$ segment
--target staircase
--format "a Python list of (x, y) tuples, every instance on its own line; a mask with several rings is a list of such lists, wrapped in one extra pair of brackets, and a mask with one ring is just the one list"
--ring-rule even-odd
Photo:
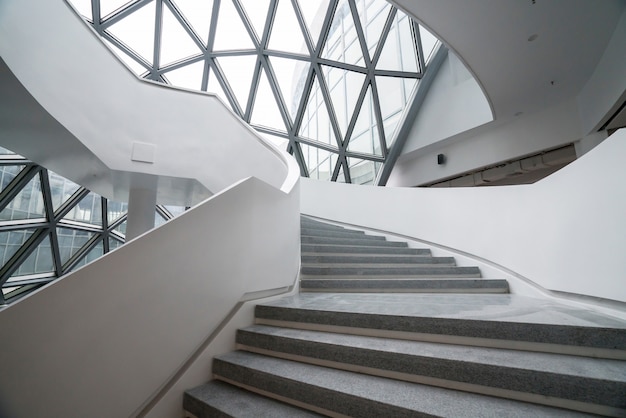
[(507, 281), (481, 279), (477, 267), (457, 267), (452, 257), (433, 257), (428, 249), (412, 249), (406, 244), (302, 217), (301, 294), (256, 306), (255, 325), (237, 331), (237, 350), (214, 358), (212, 382), (185, 392), (184, 408), (188, 416), (279, 417), (345, 416), (366, 417), (460, 416), (475, 417), (570, 417), (591, 415), (626, 416), (626, 322), (608, 316), (548, 301), (508, 294)]

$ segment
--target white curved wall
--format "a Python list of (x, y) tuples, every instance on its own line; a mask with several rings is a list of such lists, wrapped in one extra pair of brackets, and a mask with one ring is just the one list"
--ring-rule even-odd
[[(211, 334), (219, 330), (238, 303), (259, 294), (276, 293), (293, 285), (299, 270), (299, 171), (288, 190), (280, 191), (254, 178), (246, 180), (218, 194), (180, 216), (0, 311), (0, 327), (4, 336), (0, 353), (0, 417), (124, 417), (136, 415), (148, 404), (165, 384), (172, 383), (178, 393), (168, 395), (171, 407), (182, 411), (182, 391), (190, 387), (180, 387), (170, 380)], [(210, 379), (210, 372), (194, 362), (191, 366), (197, 385)]]
[(626, 248), (626, 195), (624, 183), (626, 176), (626, 129), (614, 134), (584, 156), (552, 175), (532, 185), (492, 187), (433, 189), (355, 186), (306, 180), (302, 182), (302, 213), (405, 235), (464, 251), (505, 267), (547, 289), (626, 302), (626, 266), (623, 255)]

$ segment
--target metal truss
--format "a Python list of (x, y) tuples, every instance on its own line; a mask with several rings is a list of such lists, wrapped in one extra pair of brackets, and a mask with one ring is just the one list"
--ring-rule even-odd
[[(124, 243), (127, 208), (126, 203), (112, 202), (87, 190), (36, 164), (15, 154), (0, 154), (0, 243), (0, 305), (9, 303), (116, 248)], [(175, 216), (169, 208), (158, 204), (155, 213), (157, 223), (167, 221)], [(99, 214), (98, 216), (90, 216), (91, 212)], [(70, 185), (69, 191), (63, 188)]]
[[(426, 67), (422, 50), (419, 25), (383, 0), (333, 0), (319, 1), (322, 6), (315, 18), (320, 31), (314, 32), (301, 6), (310, 0), (267, 0), (263, 27), (256, 26), (244, 0), (213, 0), (208, 26), (208, 37), (197, 31), (186, 14), (182, 0), (134, 0), (102, 17), (101, 7), (105, 0), (91, 0), (90, 10), (80, 10), (99, 34), (119, 51), (127, 62), (132, 62), (136, 72), (143, 78), (163, 83), (176, 84), (169, 76), (178, 70), (202, 63), (203, 70), (195, 85), (201, 91), (211, 91), (209, 82), (240, 117), (262, 133), (284, 140), (288, 151), (294, 155), (304, 177), (321, 171), (321, 160), (332, 163), (325, 172), (328, 180), (351, 182), (358, 176), (354, 167), (369, 162), (369, 173), (359, 182), (373, 184), (393, 146), (401, 114), (387, 112), (380, 103), (393, 94), (403, 96), (401, 113), (415, 95), (416, 87), (400, 92), (385, 91), (380, 79), (406, 80), (415, 87), (424, 75)], [(116, 36), (115, 26), (134, 16), (149, 5), (155, 11), (146, 22), (153, 34), (151, 51), (142, 54), (133, 48), (133, 40)], [(163, 62), (164, 15), (174, 16), (179, 31), (186, 33), (186, 41), (193, 44), (197, 52), (172, 62)], [(216, 48), (216, 39), (226, 8), (236, 11), (234, 24), (242, 27), (248, 47), (241, 49)], [(273, 35), (277, 26), (285, 23), (278, 21), (280, 7), (296, 20), (293, 36), (303, 40), (303, 51), (297, 52), (272, 48)], [(292, 98), (292, 92), (282, 91), (277, 74), (277, 62), (282, 59), (293, 60), (304, 64), (305, 70), (296, 75), (300, 88)], [(271, 99), (280, 114), (281, 126), (271, 126), (253, 118), (264, 79), (269, 83), (272, 98), (262, 97), (266, 102)], [(239, 96), (237, 92), (244, 88), (222, 63), (230, 57), (249, 57), (254, 63), (247, 93)], [(337, 59), (328, 52), (342, 56), (347, 53), (346, 41), (335, 46), (329, 43), (343, 29), (350, 33), (360, 53), (355, 60)], [(320, 131), (320, 126), (308, 129), (315, 112), (328, 114), (328, 131), (333, 140), (324, 140), (304, 131)], [(338, 103), (333, 99), (346, 94), (335, 89), (346, 89), (347, 79), (356, 75), (362, 79), (360, 86), (349, 86), (355, 90), (346, 92), (356, 97), (355, 103)], [(414, 66), (391, 68), (379, 64), (390, 57), (394, 60), (412, 60)], [(360, 116), (368, 112), (370, 133), (355, 132)], [(332, 70), (343, 75), (343, 83), (332, 84), (328, 78)], [(324, 102), (312, 112), (309, 106), (312, 96)], [(368, 142), (369, 149), (359, 149), (357, 141)], [(347, 115), (347, 121), (342, 123), (339, 115)], [(291, 106), (297, 110), (290, 113)]]

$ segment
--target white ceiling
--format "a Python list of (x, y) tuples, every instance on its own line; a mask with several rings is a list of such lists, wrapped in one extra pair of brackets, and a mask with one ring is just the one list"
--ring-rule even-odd
[[(590, 76), (602, 55), (626, 4), (625, 0), (470, 0), (392, 0), (392, 2), (425, 25), (462, 59), (481, 85), (489, 100), (496, 118), (507, 118), (519, 112), (528, 113), (576, 96)], [(532, 35), (538, 35), (534, 41), (528, 41)]]

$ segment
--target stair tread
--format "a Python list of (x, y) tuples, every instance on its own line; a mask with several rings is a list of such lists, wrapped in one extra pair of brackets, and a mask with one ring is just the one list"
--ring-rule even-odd
[[(449, 360), (467, 363), (476, 363), (484, 365), (535, 371), (573, 377), (581, 377), (622, 383), (626, 385), (626, 362), (617, 360), (597, 359), (559, 354), (531, 352), (506, 349), (477, 347), (417, 341), (412, 341), (326, 332), (277, 327), (262, 325), (253, 325), (240, 330), (251, 335), (261, 335), (296, 340), (306, 343), (314, 343), (361, 350), (374, 351), (381, 355), (421, 357), (436, 360)], [(417, 365), (408, 363), (404, 366), (413, 367), (418, 371), (425, 364)], [(412, 371), (404, 369), (408, 374)], [(255, 340), (248, 338), (247, 342)]]
[[(389, 411), (390, 416), (411, 416), (417, 413), (432, 414), (436, 416), (471, 416), (492, 417), (587, 416), (576, 412), (486, 396), (366, 375), (295, 362), (241, 351), (236, 351), (215, 358), (214, 374), (233, 374), (225, 377), (231, 379), (236, 378), (249, 385), (260, 383), (269, 391), (280, 385), (281, 394), (312, 405), (353, 416), (358, 412), (378, 413), (382, 411)], [(281, 382), (273, 385), (277, 378)], [(375, 412), (369, 408), (376, 408)]]
[(403, 267), (401, 266), (390, 266), (386, 267), (357, 265), (355, 266), (338, 266), (316, 265), (302, 264), (301, 271), (302, 276), (334, 276), (343, 277), (347, 276), (364, 277), (370, 277), (374, 276), (387, 277), (437, 276), (438, 277), (446, 276), (461, 277), (480, 277), (480, 270), (476, 267), (464, 267), (440, 265), (415, 265)]
[(403, 247), (393, 247), (387, 246), (383, 247), (367, 246), (334, 245), (328, 244), (314, 244), (302, 243), (301, 248), (303, 254), (325, 254), (346, 255), (344, 254), (369, 255), (399, 255), (403, 256), (407, 255), (426, 256), (430, 256), (431, 252), (427, 249), (423, 249)]
[(215, 416), (216, 410), (222, 413), (235, 418), (306, 418), (323, 417), (321, 415), (248, 391), (221, 381), (215, 380), (190, 390), (186, 391), (184, 398), (184, 409), (200, 418)]
[(415, 264), (449, 264), (453, 265), (455, 261), (453, 257), (439, 257), (411, 255), (371, 255), (349, 254), (339, 254), (325, 255), (311, 252), (311, 253), (302, 252), (301, 257), (303, 264), (323, 263), (324, 265), (336, 263), (340, 265), (351, 264), (379, 264), (392, 263), (393, 265), (404, 264), (410, 265)]
[(455, 291), (485, 290), (499, 290), (503, 292), (508, 292), (508, 283), (506, 280), (490, 279), (438, 278), (378, 278), (374, 277), (366, 278), (309, 278), (303, 277), (300, 281), (300, 286), (303, 291), (349, 291), (357, 293), (361, 291), (370, 291), (373, 289), (378, 289), (382, 291), (416, 291), (431, 292), (435, 293), (437, 290), (451, 292)]

